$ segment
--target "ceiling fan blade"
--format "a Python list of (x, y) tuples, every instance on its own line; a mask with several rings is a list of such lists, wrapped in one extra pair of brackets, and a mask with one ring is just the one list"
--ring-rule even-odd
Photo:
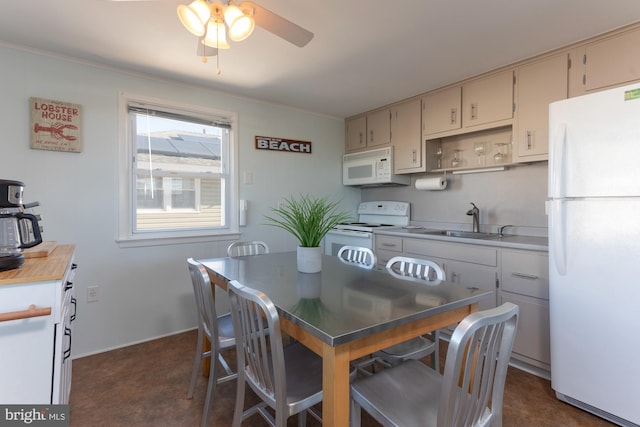
[(250, 1), (246, 1), (239, 4), (241, 9), (246, 7), (252, 9), (255, 24), (268, 31), (299, 47), (303, 47), (311, 41), (314, 36), (313, 33), (274, 13)]

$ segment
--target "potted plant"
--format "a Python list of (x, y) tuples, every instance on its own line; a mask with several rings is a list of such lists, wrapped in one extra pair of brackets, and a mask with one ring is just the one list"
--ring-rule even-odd
[(315, 273), (321, 271), (321, 259), (322, 251), (320, 244), (325, 235), (336, 225), (349, 219), (350, 215), (344, 211), (338, 211), (338, 202), (332, 202), (324, 197), (316, 198), (312, 196), (303, 194), (296, 198), (292, 197), (286, 198), (284, 204), (277, 208), (270, 208), (275, 216), (265, 216), (270, 225), (284, 229), (294, 235), (298, 240), (300, 245), (297, 250), (298, 271), (306, 273)]

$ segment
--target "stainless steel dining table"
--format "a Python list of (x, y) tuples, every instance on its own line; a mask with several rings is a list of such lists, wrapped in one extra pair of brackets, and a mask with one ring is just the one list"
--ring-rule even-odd
[(477, 311), (478, 301), (489, 297), (491, 293), (460, 284), (445, 281), (433, 285), (397, 277), (384, 270), (369, 270), (346, 264), (334, 257), (323, 255), (321, 272), (313, 274), (297, 272), (295, 251), (254, 256), (200, 259), (214, 284), (224, 289), (232, 279), (246, 286), (263, 291), (272, 300), (279, 312), (282, 330), (309, 348), (323, 358), (323, 425), (345, 427), (349, 422), (349, 382), (350, 362), (386, 347), (458, 322), (472, 312)]

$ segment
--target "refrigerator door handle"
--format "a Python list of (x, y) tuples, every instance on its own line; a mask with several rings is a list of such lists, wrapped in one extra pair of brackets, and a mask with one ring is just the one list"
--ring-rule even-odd
[(565, 162), (566, 130), (566, 123), (561, 123), (556, 127), (554, 135), (553, 152), (550, 158), (551, 162), (549, 166), (549, 180), (550, 198), (558, 198), (564, 196), (564, 172), (566, 168)]
[(554, 264), (559, 275), (566, 275), (566, 251), (565, 208), (563, 200), (551, 200), (551, 203), (550, 228), (553, 232), (552, 238), (550, 240), (552, 247), (550, 248), (553, 254)]

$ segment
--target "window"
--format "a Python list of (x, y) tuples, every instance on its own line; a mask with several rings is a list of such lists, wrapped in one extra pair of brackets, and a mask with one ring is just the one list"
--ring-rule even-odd
[(124, 125), (122, 159), (127, 172), (121, 185), (121, 202), (126, 208), (121, 208), (120, 241), (140, 241), (173, 238), (200, 238), (237, 232), (237, 224), (229, 212), (235, 212), (236, 200), (235, 180), (232, 173), (236, 169), (231, 161), (234, 157), (234, 132), (235, 114), (147, 101), (121, 95), (121, 105)]

